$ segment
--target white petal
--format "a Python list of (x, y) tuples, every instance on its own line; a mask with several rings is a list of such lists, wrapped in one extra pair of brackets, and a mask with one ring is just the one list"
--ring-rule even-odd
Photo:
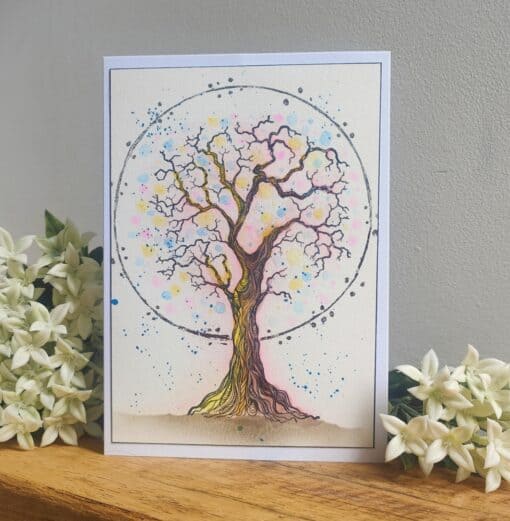
[(62, 263), (59, 263), (52, 267), (47, 273), (47, 275), (49, 275), (60, 278), (66, 278), (67, 276), (68, 270), (68, 266)]
[(494, 443), (489, 443), (486, 448), (486, 457), (485, 459), (484, 468), (490, 468), (499, 465), (501, 459), (499, 454), (496, 449)]
[(14, 248), (16, 252), (20, 253), (24, 251), (30, 247), (35, 237), (34, 235), (27, 235), (29, 236), (24, 236), (18, 239), (15, 243)]
[(45, 329), (43, 330), (35, 332), (32, 336), (33, 338), (33, 345), (37, 347), (41, 347), (47, 343), (50, 339), (51, 334), (49, 329)]
[(479, 354), (477, 350), (471, 345), (468, 345), (466, 354), (464, 360), (462, 361), (462, 365), (467, 366), (474, 366), (478, 364), (479, 358)]
[(438, 420), (441, 416), (443, 412), (443, 408), (441, 403), (433, 398), (431, 398), (427, 400), (426, 407), (427, 414), (428, 414), (431, 420)]
[(60, 370), (60, 374), (65, 385), (69, 385), (70, 382), (74, 374), (74, 369), (68, 362), (64, 362), (61, 367)]
[(52, 412), (52, 416), (60, 416), (64, 415), (67, 411), (68, 407), (67, 406), (67, 400), (64, 398), (62, 398), (56, 402), (53, 408)]
[(427, 450), (426, 456), (425, 458), (427, 462), (432, 463), (436, 463), (442, 460), (446, 457), (447, 453), (446, 447), (444, 446), (443, 441), (439, 439), (440, 440), (434, 440), (429, 446)]
[(11, 424), (5, 426), (0, 428), (0, 443), (8, 440), (15, 436), (17, 432), (17, 430), (15, 426)]
[(421, 381), (423, 377), (422, 373), (416, 368), (414, 366), (408, 365), (400, 365), (395, 368), (413, 380), (417, 381)]
[(457, 447), (453, 446), (449, 448), (448, 454), (453, 461), (460, 467), (463, 467), (471, 472), (475, 472), (474, 464), (472, 457), (467, 448), (461, 445)]
[(496, 490), (500, 487), (501, 483), (501, 476), (497, 469), (492, 469), (487, 473), (485, 487), (485, 492), (488, 493)]
[(419, 439), (409, 440), (407, 442), (407, 447), (410, 452), (415, 455), (420, 457), (424, 457), (427, 449), (427, 445), (425, 441), (421, 439), (417, 438)]
[(65, 425), (60, 428), (60, 429), (59, 433), (60, 437), (64, 442), (65, 443), (69, 445), (77, 445), (78, 443), (77, 435), (75, 429), (70, 425)]
[(69, 411), (72, 416), (83, 423), (86, 423), (86, 411), (85, 407), (82, 402), (76, 399), (74, 399), (70, 401), (69, 406)]
[(20, 347), (15, 353), (12, 359), (11, 369), (13, 370), (23, 366), (29, 361), (30, 355), (30, 350), (26, 347)]
[(422, 361), (422, 373), (428, 377), (432, 377), (436, 375), (438, 371), (438, 367), (439, 363), (437, 356), (434, 350), (432, 348), (424, 357)]
[(34, 447), (34, 442), (31, 434), (29, 433), (18, 433), (17, 436), (17, 440), (20, 447), (24, 450), (32, 450)]
[(429, 396), (428, 387), (424, 386), (425, 385), (420, 385), (418, 386), (407, 389), (409, 390), (407, 391), (421, 401), (425, 401), (428, 397)]
[(488, 401), (492, 408), (496, 417), (499, 419), (501, 417), (502, 413), (503, 412), (501, 407), (494, 399), (490, 398), (489, 397)]
[(425, 476), (429, 476), (433, 468), (434, 464), (432, 463), (428, 463), (423, 456), (418, 458), (419, 464), (421, 469), (425, 475)]
[(72, 295), (76, 297), (78, 294), (80, 289), (81, 283), (80, 279), (74, 275), (68, 275), (67, 279), (66, 279), (69, 290)]
[(471, 473), (470, 471), (462, 467), (458, 467), (456, 475), (456, 483), (458, 483), (470, 477)]
[(56, 426), (54, 425), (50, 425), (45, 431), (42, 437), (41, 443), (41, 447), (44, 447), (49, 445), (53, 443), (57, 438), (58, 434), (58, 430)]
[(396, 435), (400, 433), (403, 428), (407, 425), (401, 420), (397, 417), (385, 414), (380, 414), (381, 421), (386, 431), (391, 434)]
[(493, 442), (495, 439), (499, 438), (502, 434), (503, 430), (500, 424), (497, 422), (491, 419), (487, 419), (487, 437), (489, 441), (489, 442)]
[(51, 321), (54, 325), (61, 324), (65, 318), (69, 310), (70, 305), (69, 303), (65, 303), (59, 305), (52, 309), (50, 313)]
[(90, 318), (91, 317), (85, 316), (87, 315), (80, 314), (78, 318), (78, 330), (81, 337), (84, 340), (89, 337), (92, 332), (92, 322)]
[(53, 407), (55, 402), (55, 398), (53, 394), (49, 392), (41, 392), (40, 396), (40, 400), (44, 407), (51, 411)]
[(398, 435), (393, 437), (387, 445), (386, 449), (385, 460), (387, 462), (392, 460), (396, 458), (402, 454), (406, 450), (406, 446), (401, 437)]
[(432, 438), (441, 438), (449, 433), (449, 429), (443, 424), (438, 421), (429, 421), (428, 426), (430, 434)]
[(45, 366), (50, 366), (50, 361), (49, 357), (47, 353), (44, 349), (40, 348), (36, 348), (38, 349), (33, 349), (31, 352), (31, 356), (34, 361), (39, 364)]

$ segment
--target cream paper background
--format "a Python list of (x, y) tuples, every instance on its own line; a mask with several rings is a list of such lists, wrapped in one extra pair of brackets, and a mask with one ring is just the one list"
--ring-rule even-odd
[[(147, 108), (161, 102), (161, 110), (165, 110), (187, 97), (207, 89), (208, 83), (228, 85), (227, 78), (234, 77), (234, 84), (257, 85), (277, 88), (298, 95), (298, 87), (303, 89), (303, 98), (312, 97), (314, 104), (326, 112), (338, 123), (347, 122), (346, 132), (355, 134), (353, 142), (363, 162), (372, 192), (373, 228), (377, 229), (377, 201), (379, 164), (380, 64), (338, 64), (334, 65), (304, 65), (135, 69), (111, 71), (111, 182), (114, 191), (127, 151), (126, 143), (134, 141), (142, 130), (135, 119), (146, 117)], [(322, 340), (315, 329), (305, 325), (282, 346), (275, 339), (262, 342), (262, 355), (270, 382), (284, 389), (300, 407), (319, 416), (323, 421), (356, 431), (358, 436), (342, 444), (355, 447), (367, 447), (373, 444), (376, 298), (376, 271), (377, 237), (372, 236), (360, 275), (352, 287), (357, 297), (349, 298), (348, 292), (334, 307), (335, 316), (320, 327)], [(139, 319), (150, 311), (121, 276), (119, 261), (112, 265), (111, 295), (120, 303), (111, 307), (112, 333), (112, 440), (133, 441), (129, 421), (115, 422), (116, 415), (182, 415), (218, 385), (226, 370), (230, 356), (230, 347), (207, 347), (207, 340), (181, 331), (161, 320)], [(289, 362), (294, 366), (297, 382), (307, 382), (306, 368), (330, 368), (321, 372), (314, 397), (293, 385), (289, 371)], [(303, 432), (302, 445), (321, 445), (310, 433)], [(185, 347), (191, 342), (199, 351), (198, 357)], [(184, 442), (176, 433), (175, 443)], [(117, 254), (112, 246), (112, 257), (116, 259)], [(359, 281), (366, 283), (360, 292)], [(167, 441), (174, 440), (169, 431)]]

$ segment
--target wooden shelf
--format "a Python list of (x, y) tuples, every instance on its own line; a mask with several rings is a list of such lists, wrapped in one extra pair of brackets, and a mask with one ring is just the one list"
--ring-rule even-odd
[(452, 484), (453, 474), (445, 470), (435, 470), (429, 479), (423, 479), (418, 471), (403, 473), (397, 465), (354, 464), (192, 460), (103, 456), (100, 443), (85, 439), (79, 448), (56, 445), (26, 453), (8, 444), (0, 447), (0, 505), (2, 521), (167, 520), (200, 520), (273, 521), (407, 519), (415, 521), (441, 519), (483, 520), (487, 521), (508, 519), (510, 510), (510, 488), (505, 484), (500, 491), (489, 495), (483, 494), (483, 480), (473, 477), (459, 485)]

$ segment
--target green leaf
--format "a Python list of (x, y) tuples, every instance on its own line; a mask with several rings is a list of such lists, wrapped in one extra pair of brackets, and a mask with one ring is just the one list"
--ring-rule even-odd
[(103, 260), (103, 247), (99, 246), (92, 250), (88, 255), (89, 257), (94, 259), (95, 260), (100, 264), (102, 264)]
[(403, 465), (405, 471), (407, 471), (413, 468), (417, 465), (418, 461), (417, 457), (413, 454), (403, 453), (400, 457), (400, 459)]
[(57, 235), (60, 231), (64, 229), (65, 224), (58, 219), (50, 212), (46, 208), (45, 213), (45, 233), (47, 238), (53, 237), (53, 236)]

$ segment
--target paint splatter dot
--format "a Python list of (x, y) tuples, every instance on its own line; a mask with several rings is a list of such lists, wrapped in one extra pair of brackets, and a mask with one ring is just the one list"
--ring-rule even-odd
[(118, 305), (119, 301), (118, 299), (114, 298), (111, 301), (112, 305)]
[(289, 105), (289, 101), (286, 97), (283, 101), (283, 103), (286, 107), (287, 106)]

